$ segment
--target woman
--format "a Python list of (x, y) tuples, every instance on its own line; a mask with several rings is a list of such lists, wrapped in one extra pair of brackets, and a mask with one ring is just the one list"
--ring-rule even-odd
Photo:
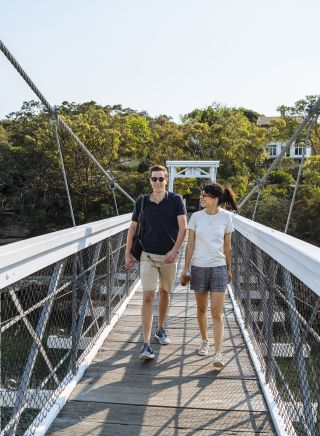
[(233, 191), (216, 183), (212, 183), (205, 186), (200, 195), (200, 204), (204, 209), (192, 215), (189, 222), (189, 233), (185, 256), (185, 263), (181, 278), (190, 271), (191, 263), (191, 275), (190, 288), (195, 291), (197, 306), (197, 318), (202, 340), (197, 353), (202, 356), (209, 354), (209, 347), (207, 325), (207, 318), (208, 298), (210, 293), (211, 309), (215, 349), (214, 364), (215, 368), (222, 368), (224, 364), (222, 352), (222, 344), (224, 329), (223, 308), (226, 286), (232, 281), (231, 264), (231, 235), (234, 229), (232, 223), (231, 215), (220, 206), (226, 204), (230, 206), (233, 210), (237, 210)]

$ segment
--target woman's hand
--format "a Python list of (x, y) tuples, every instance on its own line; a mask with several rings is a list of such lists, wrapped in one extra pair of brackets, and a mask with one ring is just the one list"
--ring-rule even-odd
[(227, 270), (227, 283), (230, 284), (232, 283), (232, 274), (231, 270)]
[(180, 284), (184, 286), (190, 281), (190, 272), (189, 270), (185, 268), (182, 272), (180, 276)]

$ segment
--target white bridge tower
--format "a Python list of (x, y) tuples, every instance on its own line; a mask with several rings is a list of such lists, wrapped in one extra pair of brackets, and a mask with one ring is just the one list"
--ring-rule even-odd
[(202, 178), (209, 179), (213, 182), (217, 181), (216, 180), (217, 169), (219, 166), (220, 161), (166, 161), (166, 165), (168, 169), (169, 173), (169, 191), (173, 192), (174, 180), (177, 178)]

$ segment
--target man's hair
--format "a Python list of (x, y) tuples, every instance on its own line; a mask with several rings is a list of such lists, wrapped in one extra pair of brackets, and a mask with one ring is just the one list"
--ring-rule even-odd
[(155, 171), (161, 171), (165, 173), (165, 175), (169, 175), (168, 174), (167, 168), (161, 165), (155, 165), (150, 167), (150, 175), (152, 175), (152, 172)]

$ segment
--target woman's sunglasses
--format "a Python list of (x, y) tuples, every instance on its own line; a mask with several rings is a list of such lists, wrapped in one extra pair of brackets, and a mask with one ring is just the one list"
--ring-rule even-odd
[(215, 198), (215, 197), (211, 195), (204, 192), (201, 192), (200, 195), (200, 197), (206, 197)]
[(166, 178), (159, 176), (161, 177), (157, 177), (153, 176), (155, 177), (150, 177), (150, 179), (152, 182), (156, 182), (158, 180), (159, 182), (163, 182), (165, 179)]

